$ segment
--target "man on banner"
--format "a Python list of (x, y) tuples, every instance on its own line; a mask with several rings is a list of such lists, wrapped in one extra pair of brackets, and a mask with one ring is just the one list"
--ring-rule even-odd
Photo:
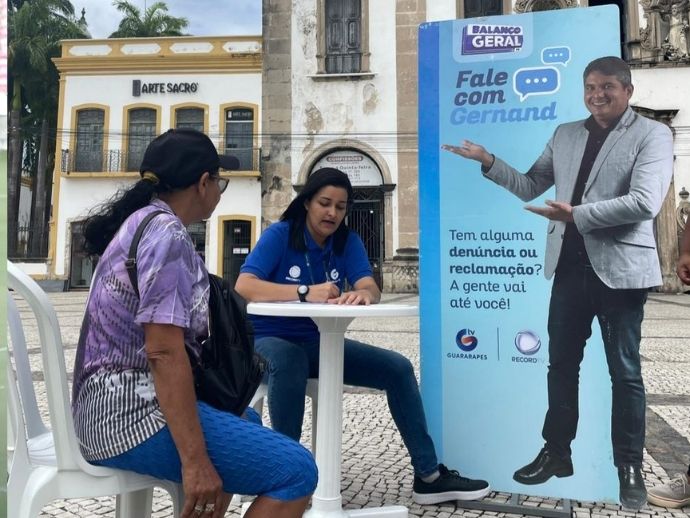
[(672, 135), (668, 127), (635, 113), (628, 104), (633, 92), (629, 65), (618, 57), (602, 57), (588, 64), (583, 74), (585, 106), (591, 114), (590, 118), (558, 126), (541, 155), (526, 174), (522, 174), (481, 146), (466, 140), (460, 146), (444, 145), (443, 149), (480, 162), (483, 175), (525, 201), (533, 200), (555, 185), (555, 201), (547, 200), (545, 207), (526, 206), (527, 210), (549, 219), (544, 272), (548, 279), (555, 274), (549, 307), (548, 328), (549, 337), (548, 406), (542, 433), (546, 444), (533, 461), (515, 472), (513, 479), (522, 484), (540, 484), (555, 476), (564, 478), (573, 474), (570, 445), (577, 431), (579, 368), (594, 316), (599, 320), (612, 384), (612, 406), (611, 429), (614, 463), (618, 470), (621, 503), (628, 508), (639, 510), (646, 502), (646, 491), (641, 473), (642, 455), (645, 433), (645, 397), (639, 354), (643, 310), (648, 288), (662, 284), (662, 280), (653, 231), (653, 219), (660, 209), (672, 176)]

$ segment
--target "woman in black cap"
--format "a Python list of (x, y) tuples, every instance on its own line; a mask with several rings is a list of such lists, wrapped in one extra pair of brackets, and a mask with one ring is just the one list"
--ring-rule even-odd
[[(380, 301), (380, 291), (374, 279), (364, 246), (359, 236), (348, 229), (345, 219), (353, 198), (353, 191), (348, 176), (337, 169), (323, 168), (310, 175), (303, 189), (281, 216), (281, 220), (266, 230), (242, 267), (235, 289), (249, 301), (293, 301), (346, 304), (374, 304)], [(434, 445), (429, 435), (415, 374), (410, 361), (398, 353), (345, 338), (344, 355), (344, 383), (385, 390), (393, 418), (409, 451), (415, 473), (413, 497), (416, 503), (430, 504), (459, 499), (465, 500), (481, 498), (490, 492), (488, 482), (466, 478), (438, 463)], [(307, 378), (318, 378), (319, 332), (311, 318), (269, 317), (252, 315), (256, 349), (269, 363), (268, 389), (269, 411), (273, 428), (296, 440), (300, 440)], [(353, 288), (345, 292), (345, 281)]]
[[(148, 145), (141, 167), (141, 180), (115, 196), (87, 219), (84, 232), (87, 251), (100, 256), (93, 278), (78, 346), (74, 370), (73, 411), (76, 431), (84, 457), (91, 463), (138, 472), (184, 484), (185, 502), (181, 517), (223, 517), (232, 493), (259, 495), (244, 516), (301, 517), (316, 483), (316, 468), (311, 454), (300, 445), (259, 424), (216, 409), (196, 400), (188, 354), (199, 356), (201, 340), (208, 335), (208, 273), (184, 227), (210, 217), (229, 181), (219, 176), (219, 168), (238, 169), (238, 161), (235, 157), (219, 156), (211, 140), (201, 132), (183, 129), (165, 132)], [(137, 294), (125, 266), (135, 231), (146, 215), (159, 211), (146, 227), (137, 246)]]

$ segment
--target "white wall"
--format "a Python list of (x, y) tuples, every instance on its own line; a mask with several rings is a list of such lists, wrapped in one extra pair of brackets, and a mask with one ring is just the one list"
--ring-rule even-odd
[(456, 19), (456, 0), (427, 0), (426, 4), (427, 14), (426, 18), (428, 22), (448, 20), (452, 20)]
[[(67, 76), (65, 92), (63, 127), (68, 130), (77, 124), (72, 122), (72, 106), (95, 103), (110, 106), (109, 117), (109, 149), (121, 149), (122, 133), (127, 130), (123, 125), (123, 107), (136, 103), (147, 103), (161, 106), (161, 132), (171, 128), (170, 107), (181, 103), (194, 102), (205, 104), (209, 106), (208, 119), (210, 136), (216, 136), (223, 130), (219, 126), (220, 117), (219, 106), (226, 103), (248, 103), (260, 105), (262, 88), (260, 71), (251, 73), (192, 73), (136, 74), (93, 76)], [(144, 83), (162, 82), (166, 83), (197, 82), (199, 87), (196, 93), (187, 93), (143, 94), (137, 97), (132, 96), (132, 83), (133, 79), (140, 79)], [(69, 145), (70, 132), (64, 132), (62, 148), (66, 149)]]
[[(60, 184), (60, 201), (57, 214), (57, 241), (54, 273), (58, 276), (66, 276), (69, 270), (70, 242), (70, 225), (85, 218), (90, 209), (109, 199), (119, 188), (131, 186), (136, 178), (92, 178), (62, 178)], [(206, 262), (210, 271), (216, 272), (218, 257), (218, 219), (225, 215), (243, 215), (255, 218), (257, 239), (260, 232), (261, 212), (260, 198), (261, 194), (260, 182), (254, 177), (239, 177), (231, 179), (227, 189), (207, 224), (207, 235)]]
[(33, 193), (29, 186), (23, 182), (20, 184), (20, 199), (18, 217), (18, 226), (22, 227), (30, 225), (31, 215), (31, 206)]
[[(109, 106), (108, 138), (107, 149), (120, 150), (123, 144), (123, 107), (135, 103), (148, 103), (160, 106), (161, 121), (160, 130), (165, 131), (172, 126), (170, 107), (182, 103), (200, 103), (208, 105), (208, 134), (218, 145), (221, 128), (221, 105), (229, 103), (244, 103), (256, 105), (259, 110), (255, 119), (258, 127), (261, 119), (260, 112), (262, 90), (261, 71), (251, 72), (171, 73), (92, 75), (66, 75), (62, 126), (66, 131), (59, 135), (58, 150), (70, 148), (71, 129), (77, 125), (72, 122), (72, 107), (86, 104), (99, 104)], [(68, 276), (70, 223), (83, 219), (91, 208), (108, 199), (121, 187), (131, 185), (137, 177), (108, 174), (61, 176), (58, 170), (59, 198), (53, 210), (57, 233), (53, 273), (58, 276)], [(237, 177), (232, 178), (207, 226), (207, 265), (211, 271), (216, 271), (218, 258), (218, 218), (225, 215), (243, 215), (255, 218), (257, 238), (260, 232), (261, 212), (261, 188), (257, 177)], [(167, 83), (198, 82), (197, 93), (143, 94), (137, 98), (132, 95), (132, 79), (139, 79), (144, 83), (162, 82)], [(260, 133), (260, 128), (255, 126), (255, 132)]]
[[(355, 138), (375, 148), (386, 162), (394, 183), (398, 184), (397, 157), (397, 112), (395, 43), (396, 39), (396, 0), (369, 0), (369, 35), (370, 67), (373, 77), (353, 80), (341, 79), (313, 79), (317, 71), (317, 33), (316, 0), (305, 0), (293, 3), (292, 22), (292, 126), (293, 138), (292, 169), (294, 183), (305, 158), (317, 147), (338, 138)], [(392, 200), (393, 216), (392, 220), (393, 249), (398, 249), (398, 214), (397, 191), (394, 191)], [(320, 119), (321, 129), (315, 129), (319, 124), (314, 121)]]
[(634, 92), (631, 104), (657, 110), (674, 109), (679, 110), (671, 124), (674, 130), (674, 184), (677, 204), (680, 200), (678, 193), (683, 186), (690, 191), (690, 67), (684, 67), (666, 68), (657, 67), (646, 69), (633, 69), (633, 78)]

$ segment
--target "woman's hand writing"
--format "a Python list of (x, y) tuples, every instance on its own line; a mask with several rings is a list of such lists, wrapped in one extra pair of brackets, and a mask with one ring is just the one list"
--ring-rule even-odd
[(346, 292), (339, 296), (328, 300), (328, 303), (334, 304), (357, 305), (368, 305), (372, 304), (372, 298), (371, 294), (368, 290), (362, 289), (360, 290), (355, 290)]
[(309, 292), (306, 297), (307, 302), (324, 303), (340, 295), (340, 291), (337, 285), (332, 282), (326, 282), (321, 284), (309, 285)]

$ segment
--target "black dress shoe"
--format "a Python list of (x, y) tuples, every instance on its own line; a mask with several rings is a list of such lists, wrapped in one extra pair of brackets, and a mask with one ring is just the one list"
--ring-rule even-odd
[(559, 477), (565, 477), (573, 475), (573, 467), (570, 457), (561, 457), (557, 456), (551, 452), (545, 446), (539, 453), (533, 462), (521, 468), (514, 473), (513, 479), (519, 483), (527, 485), (531, 485), (544, 483), (553, 476)]
[(629, 466), (618, 466), (618, 475), (620, 486), (620, 502), (624, 508), (636, 511), (641, 509), (647, 503), (647, 493), (640, 467)]

